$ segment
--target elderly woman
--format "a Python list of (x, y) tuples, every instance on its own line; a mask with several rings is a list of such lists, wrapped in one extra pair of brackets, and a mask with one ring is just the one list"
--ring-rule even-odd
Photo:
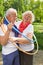
[[(5, 16), (2, 27), (0, 27), (0, 42), (2, 46), (2, 53), (3, 61), (3, 65), (20, 65), (19, 62), (19, 54), (17, 49), (12, 43), (9, 39), (9, 37), (15, 37), (15, 34), (17, 34), (14, 29), (12, 29), (13, 26), (17, 28), (14, 24), (16, 20), (17, 16), (17, 11), (15, 9), (11, 8), (9, 8), (6, 12)], [(4, 32), (2, 28), (3, 27), (5, 31), (6, 29), (6, 32)], [(9, 25), (8, 23), (9, 21)]]
[[(23, 13), (22, 17), (22, 21), (18, 21), (16, 24), (20, 31), (22, 33), (28, 37), (28, 38), (32, 39), (33, 37), (34, 30), (33, 27), (32, 22), (33, 24), (34, 18), (34, 13), (33, 15), (32, 11), (27, 11)], [(27, 55), (24, 53), (20, 51), (20, 65), (33, 65), (33, 55)], [(28, 52), (31, 52), (32, 53), (34, 48), (34, 44), (32, 42), (32, 45), (29, 41), (25, 40), (21, 39), (23, 40), (19, 39), (18, 42), (22, 44), (19, 44), (19, 46), (23, 49)], [(23, 36), (21, 35), (18, 36), (23, 38)]]

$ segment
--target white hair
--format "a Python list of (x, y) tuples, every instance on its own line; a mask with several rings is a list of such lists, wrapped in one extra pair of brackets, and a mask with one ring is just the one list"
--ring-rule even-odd
[(34, 13), (33, 15), (32, 11), (27, 11), (22, 14), (23, 18), (26, 14), (31, 14), (32, 18), (32, 20), (30, 21), (34, 22), (35, 18)]
[(17, 15), (17, 13), (16, 9), (10, 8), (6, 11), (5, 17), (6, 16), (7, 16), (13, 12)]

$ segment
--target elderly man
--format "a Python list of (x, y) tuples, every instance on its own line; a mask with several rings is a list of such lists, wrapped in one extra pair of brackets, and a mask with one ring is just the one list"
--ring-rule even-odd
[[(15, 9), (11, 8), (9, 8), (6, 12), (5, 16), (2, 27), (1, 26), (0, 29), (0, 40), (2, 47), (2, 53), (3, 61), (3, 65), (20, 65), (19, 62), (19, 54), (17, 49), (12, 43), (9, 39), (9, 37), (15, 37), (15, 33), (17, 36), (18, 32), (17, 34), (14, 29), (12, 29), (13, 26), (17, 28), (14, 24), (16, 20), (17, 16), (17, 11)], [(3, 26), (5, 28), (6, 32), (4, 33), (2, 29)], [(9, 22), (9, 23), (8, 24), (8, 22)]]

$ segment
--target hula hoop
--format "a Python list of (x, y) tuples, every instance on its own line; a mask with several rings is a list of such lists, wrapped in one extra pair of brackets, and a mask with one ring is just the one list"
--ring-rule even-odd
[(38, 51), (38, 43), (35, 35), (34, 34), (34, 38), (36, 42), (37, 43), (35, 43), (37, 47), (36, 51), (32, 53), (26, 51), (21, 48), (16, 44), (13, 42), (13, 43), (17, 49), (18, 49), (24, 53), (28, 55), (35, 55)]
[[(14, 44), (14, 41), (13, 44), (14, 45), (16, 46), (15, 47), (24, 53), (30, 55), (35, 55), (38, 51), (38, 43), (37, 39), (35, 35), (33, 35), (34, 38), (36, 43), (35, 43), (37, 46), (37, 48), (35, 52), (31, 53), (26, 51), (21, 48), (16, 44)], [(5, 29), (3, 29), (2, 25), (1, 27), (2, 29), (5, 34)], [(30, 42), (31, 44), (31, 39), (29, 40)]]

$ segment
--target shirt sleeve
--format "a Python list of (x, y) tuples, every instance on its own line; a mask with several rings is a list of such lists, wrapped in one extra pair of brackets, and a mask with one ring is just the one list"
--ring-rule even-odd
[(4, 34), (0, 26), (0, 36), (4, 36)]
[(29, 24), (31, 25), (27, 25), (29, 26), (23, 31), (23, 35), (24, 34), (32, 33), (33, 35), (34, 31), (33, 25)]
[(34, 33), (34, 30), (33, 25), (29, 25), (31, 26), (28, 26), (28, 33)]
[[(4, 36), (5, 35), (1, 27), (0, 28), (0, 36)], [(5, 27), (7, 32), (7, 27), (8, 26), (4, 25), (4, 29)]]

